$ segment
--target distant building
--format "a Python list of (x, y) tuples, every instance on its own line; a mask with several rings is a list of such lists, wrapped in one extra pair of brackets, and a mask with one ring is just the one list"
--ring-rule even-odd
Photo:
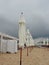
[(47, 38), (36, 38), (38, 39), (34, 39), (35, 43), (35, 45), (49, 45), (49, 39)]
[(11, 53), (16, 53), (17, 51), (17, 38), (11, 36), (1, 33), (0, 34), (0, 52), (3, 53), (8, 53), (6, 52)]

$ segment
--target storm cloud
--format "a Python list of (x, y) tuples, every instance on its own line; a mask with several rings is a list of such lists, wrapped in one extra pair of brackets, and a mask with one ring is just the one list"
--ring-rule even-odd
[(49, 0), (0, 0), (0, 32), (2, 32), (13, 36), (18, 37), (18, 24), (21, 11), (25, 12), (24, 13), (24, 15), (26, 22), (27, 29), (28, 27), (30, 31), (33, 37), (33, 38), (40, 37), (49, 37)]

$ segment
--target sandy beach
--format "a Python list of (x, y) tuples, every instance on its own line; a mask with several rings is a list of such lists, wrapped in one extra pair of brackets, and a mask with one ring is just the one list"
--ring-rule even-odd
[[(23, 49), (22, 52), (22, 65), (49, 65), (49, 48), (32, 48), (32, 51), (29, 47), (28, 56), (27, 55), (27, 49)], [(0, 65), (20, 65), (20, 51), (19, 51), (15, 54), (1, 54), (0, 52)], [(31, 51), (30, 52), (30, 50), (31, 50)]]

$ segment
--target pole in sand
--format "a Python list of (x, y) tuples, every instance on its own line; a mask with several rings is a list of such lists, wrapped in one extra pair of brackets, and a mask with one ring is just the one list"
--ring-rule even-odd
[(20, 65), (22, 65), (22, 48), (20, 48)]

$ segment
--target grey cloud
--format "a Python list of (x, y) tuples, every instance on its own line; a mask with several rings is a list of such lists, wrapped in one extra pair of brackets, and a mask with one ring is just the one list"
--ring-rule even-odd
[(0, 32), (1, 32), (11, 35), (19, 37), (18, 36), (18, 23), (20, 15), (20, 12), (23, 11), (25, 16), (27, 27), (28, 28), (29, 28), (31, 33), (33, 37), (41, 37), (39, 36), (49, 37), (49, 0), (0, 0)]

